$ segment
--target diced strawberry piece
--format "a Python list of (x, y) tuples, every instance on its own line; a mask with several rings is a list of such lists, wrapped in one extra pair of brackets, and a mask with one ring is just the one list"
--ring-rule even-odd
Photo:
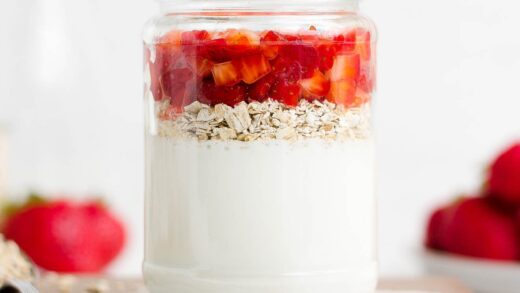
[(275, 81), (275, 75), (271, 73), (267, 75), (253, 84), (249, 86), (249, 99), (257, 101), (262, 102), (268, 99), (270, 90)]
[(341, 55), (337, 55), (334, 61), (333, 66), (331, 70), (331, 81), (336, 81), (349, 79), (354, 81), (358, 79), (360, 68), (360, 59), (359, 54), (343, 54)]
[(246, 86), (242, 83), (231, 86), (217, 86), (215, 83), (206, 81), (202, 83), (201, 88), (199, 91), (199, 101), (209, 104), (213, 106), (222, 103), (230, 106), (234, 106), (239, 103), (245, 100), (246, 96)]
[(344, 53), (348, 53), (353, 52), (356, 46), (357, 39), (356, 32), (355, 30), (352, 30), (345, 33), (335, 36), (333, 39), (336, 44), (336, 50), (339, 52)]
[(354, 101), (351, 105), (353, 107), (358, 107), (370, 101), (371, 97), (370, 93), (367, 92), (363, 90), (358, 87), (356, 91)]
[(356, 30), (356, 45), (355, 50), (360, 56), (362, 60), (366, 61), (370, 60), (371, 56), (371, 35), (369, 31), (365, 31), (361, 29), (357, 29), (359, 30)]
[(300, 80), (299, 84), (301, 85), (302, 89), (312, 97), (321, 97), (326, 96), (330, 89), (330, 82), (324, 75), (320, 70), (316, 70), (311, 78)]
[(181, 111), (184, 106), (187, 105), (185, 97), (186, 90), (186, 86), (187, 82), (191, 80), (193, 77), (192, 71), (187, 68), (180, 69), (174, 69), (162, 75), (161, 80), (163, 94), (170, 99), (170, 104), (180, 111)]
[(289, 41), (301, 41), (300, 37), (295, 35), (288, 34), (284, 34), (286, 35), (283, 35), (286, 40)]
[(213, 62), (219, 63), (229, 61), (231, 60), (229, 55), (226, 49), (227, 45), (225, 40), (221, 38), (215, 39), (206, 41), (197, 46), (197, 55), (202, 58), (206, 58)]
[(236, 68), (231, 61), (228, 62), (220, 63), (213, 65), (212, 72), (215, 83), (218, 86), (228, 86), (236, 84), (240, 81), (240, 76), (239, 72)]
[(292, 61), (294, 60), (289, 59), (285, 59), (280, 56), (275, 61), (273, 65), (273, 71), (276, 76), (276, 79), (281, 80), (285, 80), (291, 83), (296, 83), (302, 78), (303, 72), (302, 66), (297, 62)]
[(271, 71), (271, 66), (267, 59), (265, 58), (263, 54), (259, 53), (254, 55), (245, 56), (240, 58), (234, 62), (236, 68), (238, 68), (240, 72), (243, 81), (248, 84), (251, 84), (255, 82), (266, 75)]
[(270, 97), (275, 100), (279, 101), (289, 106), (297, 106), (301, 92), (300, 86), (296, 83), (291, 83), (286, 80), (279, 80), (271, 87)]
[(258, 45), (260, 44), (260, 40), (259, 36), (255, 33), (251, 31), (246, 30), (242, 30), (230, 29), (225, 32), (225, 39), (228, 45), (240, 45), (253, 46)]
[(161, 37), (158, 43), (168, 44), (177, 46), (181, 44), (181, 41), (183, 32), (176, 30), (172, 30), (165, 34)]
[(303, 78), (308, 78), (312, 76), (315, 69), (319, 68), (320, 60), (316, 48), (307, 45), (299, 44), (287, 44), (281, 46), (279, 52), (280, 57), (284, 58), (284, 59), (299, 63), (301, 65), (302, 69)]
[(260, 41), (263, 54), (270, 60), (274, 59), (278, 54), (279, 48), (279, 46), (285, 39), (282, 35), (273, 31), (268, 31), (265, 35), (261, 37)]
[(367, 62), (361, 62), (361, 68), (359, 76), (357, 82), (358, 87), (365, 91), (370, 93), (374, 90), (376, 81), (375, 64), (372, 64), (374, 63), (369, 61)]
[(259, 36), (255, 33), (250, 31), (244, 30), (239, 30), (231, 29), (224, 32), (224, 38), (227, 45), (219, 50), (223, 51), (220, 54), (225, 56), (229, 60), (235, 59), (246, 55), (253, 54), (260, 51), (260, 40)]
[(212, 70), (214, 64), (210, 60), (203, 58), (197, 58), (196, 67), (196, 72), (199, 77), (205, 77), (211, 75), (211, 68)]
[(327, 96), (328, 101), (339, 105), (343, 105), (346, 107), (351, 107), (355, 104), (356, 84), (353, 80), (340, 80), (338, 81), (331, 81), (330, 90)]
[(321, 40), (318, 44), (317, 48), (320, 60), (320, 64), (319, 66), (320, 70), (325, 71), (326, 71), (332, 68), (337, 51), (337, 45), (330, 41)]
[(197, 46), (197, 52), (198, 56), (208, 59), (213, 62), (217, 63), (221, 63), (233, 60), (239, 58), (243, 56), (254, 54), (260, 52), (260, 46), (253, 46), (237, 44), (228, 44), (225, 39), (220, 38), (204, 42)]
[(191, 30), (193, 31), (188, 31), (182, 32), (181, 37), (181, 44), (184, 45), (193, 45), (203, 42), (201, 41), (209, 40), (211, 37), (209, 33), (205, 30)]

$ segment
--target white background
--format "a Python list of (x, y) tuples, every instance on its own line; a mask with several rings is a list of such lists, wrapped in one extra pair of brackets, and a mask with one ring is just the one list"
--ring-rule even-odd
[[(362, 5), (364, 13), (375, 19), (380, 32), (379, 55), (379, 89), (375, 112), (378, 137), (380, 220), (380, 256), (382, 273), (387, 276), (419, 274), (417, 259), (425, 217), (433, 206), (463, 192), (475, 192), (488, 162), (495, 152), (520, 136), (520, 3), (512, 0), (366, 0)], [(129, 224), (131, 240), (123, 256), (111, 269), (116, 273), (139, 274), (142, 245), (143, 144), (142, 139), (141, 28), (146, 19), (157, 11), (153, 1), (101, 0), (1, 0), (0, 5), (0, 122), (9, 132), (9, 192), (18, 196), (32, 189), (59, 194), (106, 194), (107, 199)]]

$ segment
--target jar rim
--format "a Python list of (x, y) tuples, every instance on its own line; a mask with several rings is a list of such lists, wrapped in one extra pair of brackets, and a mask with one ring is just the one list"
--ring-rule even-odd
[(352, 11), (358, 10), (360, 0), (322, 0), (317, 3), (315, 0), (281, 1), (277, 0), (218, 0), (214, 1), (208, 0), (156, 0), (163, 11), (193, 12), (206, 11), (247, 11), (270, 12), (304, 11), (315, 12), (343, 10)]

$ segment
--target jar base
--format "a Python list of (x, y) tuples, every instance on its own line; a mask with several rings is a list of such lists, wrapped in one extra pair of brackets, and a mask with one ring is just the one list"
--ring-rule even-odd
[(150, 293), (269, 293), (343, 293), (347, 292), (364, 293), (375, 293), (377, 282), (377, 264), (375, 262), (363, 267), (356, 267), (349, 271), (312, 273), (284, 275), (263, 276), (253, 277), (231, 276), (207, 277), (191, 270), (183, 269), (177, 269), (145, 263), (143, 267), (145, 282)]

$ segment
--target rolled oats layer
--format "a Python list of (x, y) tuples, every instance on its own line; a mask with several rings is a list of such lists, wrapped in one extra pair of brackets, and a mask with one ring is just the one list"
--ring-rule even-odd
[(311, 102), (302, 99), (297, 107), (289, 107), (276, 101), (269, 100), (264, 102), (242, 102), (233, 108), (222, 103), (212, 107), (197, 101), (185, 107), (184, 112), (180, 114), (169, 111), (168, 103), (157, 103), (158, 135), (164, 137), (191, 138), (201, 140), (236, 140), (243, 141), (266, 140), (299, 140), (307, 138), (318, 138), (330, 140), (359, 140), (368, 138), (370, 134), (370, 109), (366, 106), (348, 109), (326, 101), (322, 102), (315, 100)]

